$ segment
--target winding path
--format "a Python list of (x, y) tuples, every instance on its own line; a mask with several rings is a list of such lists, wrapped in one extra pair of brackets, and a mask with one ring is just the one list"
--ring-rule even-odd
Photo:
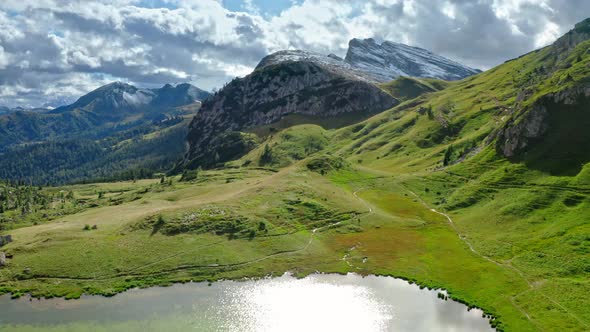
[(437, 210), (431, 207), (414, 192), (406, 188), (409, 192), (421, 202), (426, 208), (435, 213), (444, 216), (447, 220), (449, 224), (461, 241), (467, 245), (471, 252), (484, 259), (500, 267), (508, 268), (514, 271), (525, 281), (528, 286), (528, 289), (511, 297), (511, 303), (534, 325), (541, 330), (545, 330), (531, 319), (530, 315), (516, 303), (515, 299), (519, 296), (528, 292), (537, 290), (541, 295), (573, 318), (579, 323), (586, 328), (590, 328), (590, 325), (559, 303), (536, 288), (536, 286), (527, 279), (524, 273), (509, 262), (507, 263), (503, 263), (496, 261), (491, 258), (480, 253), (474, 249), (473, 245), (469, 242), (465, 236), (460, 233), (452, 219), (448, 214)]

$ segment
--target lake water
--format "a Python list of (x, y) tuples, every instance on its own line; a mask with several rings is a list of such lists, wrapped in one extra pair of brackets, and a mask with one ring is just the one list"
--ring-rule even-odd
[(277, 278), (248, 281), (229, 281), (217, 282), (209, 286), (205, 283), (180, 284), (175, 286), (132, 290), (111, 298), (96, 296), (85, 296), (78, 300), (67, 301), (62, 299), (39, 300), (26, 298), (12, 300), (7, 296), (0, 297), (0, 331), (219, 331), (454, 331), (493, 331), (480, 310), (467, 311), (466, 306), (450, 300), (446, 301), (437, 298), (437, 292), (419, 288), (402, 280), (386, 277), (349, 275), (315, 274), (302, 279), (297, 279), (287, 275)]

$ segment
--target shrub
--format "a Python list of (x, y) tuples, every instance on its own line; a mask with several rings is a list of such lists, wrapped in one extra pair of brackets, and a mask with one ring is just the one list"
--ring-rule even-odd
[(454, 146), (450, 145), (445, 152), (444, 158), (443, 160), (443, 164), (444, 166), (448, 166), (451, 162), (451, 160), (453, 153), (453, 147)]
[(180, 179), (181, 182), (187, 182), (195, 180), (198, 178), (198, 175), (200, 171), (200, 168), (199, 168), (195, 170), (184, 170)]
[(261, 155), (260, 156), (259, 162), (262, 166), (263, 165), (271, 164), (273, 160), (272, 151), (270, 147), (266, 144)]
[(330, 171), (343, 169), (347, 167), (348, 165), (344, 159), (340, 157), (333, 156), (327, 155), (324, 155), (313, 158), (307, 164), (307, 168), (312, 171), (322, 174)]

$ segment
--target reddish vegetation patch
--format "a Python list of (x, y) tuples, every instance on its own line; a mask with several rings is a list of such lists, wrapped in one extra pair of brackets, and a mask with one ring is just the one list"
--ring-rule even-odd
[(399, 227), (384, 227), (369, 229), (359, 233), (339, 234), (334, 234), (333, 238), (328, 241), (328, 245), (333, 249), (342, 252), (354, 247), (358, 254), (368, 258), (372, 265), (376, 264), (380, 266), (388, 266), (400, 259), (406, 257), (416, 257), (424, 252), (424, 240), (422, 235), (416, 231), (411, 229)]

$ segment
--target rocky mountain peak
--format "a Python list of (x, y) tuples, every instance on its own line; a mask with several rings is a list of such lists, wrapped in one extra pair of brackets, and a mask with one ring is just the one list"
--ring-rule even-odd
[(580, 43), (589, 39), (590, 39), (590, 17), (576, 24), (574, 28), (561, 37), (557, 39), (553, 46), (554, 50), (559, 53), (562, 52), (566, 52), (576, 47)]
[(376, 82), (376, 80), (369, 74), (352, 66), (335, 55), (325, 55), (318, 53), (299, 50), (284, 50), (276, 52), (265, 57), (260, 61), (255, 70), (259, 70), (271, 66), (289, 63), (303, 63), (320, 67), (332, 73), (356, 80), (360, 80), (370, 82)]
[(410, 46), (404, 44), (387, 41), (379, 43), (373, 38), (362, 39), (354, 38), (349, 41), (349, 47), (345, 59), (333, 54), (326, 55), (300, 50), (290, 50), (278, 51), (263, 58), (257, 66), (256, 70), (286, 62), (306, 62), (313, 63), (334, 72), (357, 79), (378, 83), (390, 81), (401, 76), (408, 76), (424, 78), (434, 78), (446, 80), (458, 80), (477, 73), (481, 71), (463, 65), (421, 48)]
[(385, 41), (380, 44), (373, 38), (361, 39), (356, 38), (349, 41), (349, 48), (344, 61), (348, 63), (353, 67), (368, 73), (378, 81), (382, 82), (389, 81), (401, 76), (408, 76), (428, 78), (434, 78), (446, 80), (458, 80), (477, 73), (481, 71), (466, 66), (421, 48), (393, 42)]

